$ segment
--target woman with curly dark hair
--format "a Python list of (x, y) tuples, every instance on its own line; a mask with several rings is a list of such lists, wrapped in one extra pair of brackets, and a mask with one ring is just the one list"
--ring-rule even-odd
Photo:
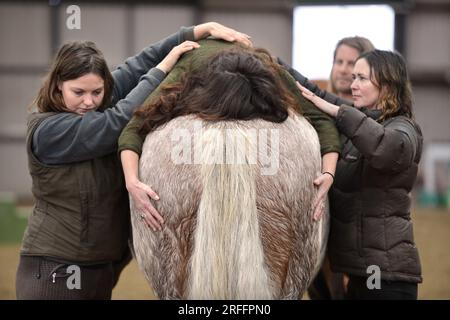
[[(197, 68), (187, 73), (184, 78), (162, 87), (146, 104), (135, 113), (135, 130), (125, 129), (119, 141), (122, 163), (132, 201), (133, 242), (138, 263), (159, 298), (166, 299), (299, 299), (318, 267), (326, 235), (327, 218), (313, 224), (315, 191), (313, 183), (317, 177), (330, 176), (321, 172), (319, 136), (304, 116), (315, 114), (308, 111), (307, 103), (300, 95), (288, 73), (265, 51), (213, 42), (204, 44), (192, 54), (192, 63), (197, 63)], [(139, 207), (140, 203), (133, 188), (133, 179), (158, 192), (161, 198), (152, 204), (164, 219), (164, 224), (157, 226), (148, 221), (150, 215)], [(322, 131), (323, 153), (337, 154), (339, 145), (327, 142)], [(134, 145), (130, 137), (137, 130), (141, 133)], [(154, 229), (159, 228), (158, 232), (150, 231), (143, 219)], [(324, 114), (312, 106), (318, 117)], [(270, 131), (270, 143), (265, 139)], [(213, 54), (205, 58), (206, 51)], [(181, 60), (174, 71), (183, 64)]]

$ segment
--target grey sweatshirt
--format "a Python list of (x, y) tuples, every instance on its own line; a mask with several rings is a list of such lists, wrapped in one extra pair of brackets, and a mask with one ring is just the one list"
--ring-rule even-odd
[(74, 113), (62, 112), (45, 119), (36, 130), (33, 136), (32, 149), (35, 156), (42, 162), (49, 165), (69, 163), (88, 160), (106, 155), (116, 151), (118, 138), (122, 130), (131, 118), (134, 110), (141, 105), (153, 90), (158, 86), (165, 76), (164, 72), (154, 67), (168, 54), (173, 47), (187, 40), (194, 40), (193, 27), (182, 27), (178, 32), (148, 47), (137, 55), (129, 58), (112, 73), (114, 84), (112, 105), (103, 112), (91, 111), (82, 116)]

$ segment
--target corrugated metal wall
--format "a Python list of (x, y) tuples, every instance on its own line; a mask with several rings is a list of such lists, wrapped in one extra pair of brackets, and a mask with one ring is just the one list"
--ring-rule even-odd
[[(94, 41), (101, 48), (112, 68), (147, 45), (175, 31), (180, 27), (207, 21), (216, 21), (250, 34), (255, 44), (268, 49), (273, 53), (287, 61), (291, 61), (292, 41), (292, 15), (293, 1), (260, 1), (213, 0), (209, 1), (195, 1), (196, 6), (187, 1), (169, 5), (134, 2), (128, 4), (100, 2), (91, 3), (83, 1), (78, 4), (81, 10), (81, 30), (69, 30), (66, 25), (68, 3), (50, 7), (49, 2), (0, 2), (0, 192), (12, 192), (23, 198), (30, 197), (30, 180), (26, 163), (25, 140), (27, 107), (35, 96), (52, 56), (52, 46), (69, 40), (86, 39)], [(423, 128), (426, 143), (437, 140), (450, 142), (450, 90), (445, 81), (434, 81), (436, 76), (450, 70), (450, 8), (448, 0), (434, 1), (418, 1), (416, 6), (405, 15), (404, 52), (410, 66), (416, 73), (416, 78), (421, 78), (420, 74), (433, 74), (430, 81), (418, 81), (414, 86), (415, 107), (417, 118)]]

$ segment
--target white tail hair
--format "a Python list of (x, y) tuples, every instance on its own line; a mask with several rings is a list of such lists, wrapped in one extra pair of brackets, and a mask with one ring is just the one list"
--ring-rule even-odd
[[(256, 187), (255, 183), (256, 165), (252, 163), (247, 148), (255, 150), (255, 143), (244, 130), (234, 128), (240, 137), (244, 137), (246, 143), (242, 144), (242, 139), (236, 139), (232, 144), (228, 139), (225, 148), (225, 142), (222, 138), (226, 124), (222, 123), (213, 130), (207, 130), (202, 137), (202, 162), (201, 176), (203, 191), (197, 214), (197, 224), (195, 230), (193, 251), (190, 261), (190, 272), (186, 295), (187, 299), (274, 299), (273, 291), (265, 262), (259, 227), (258, 212), (256, 205)], [(238, 159), (246, 159), (240, 164), (213, 163), (219, 149), (230, 153), (230, 146)]]

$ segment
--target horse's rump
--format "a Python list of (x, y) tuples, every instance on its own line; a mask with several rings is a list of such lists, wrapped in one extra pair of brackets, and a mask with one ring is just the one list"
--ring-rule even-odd
[(178, 117), (148, 135), (145, 142), (139, 168), (141, 181), (151, 186), (159, 195), (161, 199), (153, 204), (166, 220), (162, 232), (154, 232), (141, 221), (132, 204), (132, 218), (134, 246), (138, 263), (159, 298), (173, 299), (297, 299), (301, 297), (316, 271), (321, 259), (321, 249), (327, 234), (322, 231), (322, 223), (328, 224), (328, 217), (323, 218), (321, 223), (313, 223), (311, 206), (315, 193), (313, 182), (320, 172), (320, 150), (317, 135), (312, 126), (302, 117), (292, 113), (284, 123), (274, 123), (261, 120), (207, 122), (192, 116)]

